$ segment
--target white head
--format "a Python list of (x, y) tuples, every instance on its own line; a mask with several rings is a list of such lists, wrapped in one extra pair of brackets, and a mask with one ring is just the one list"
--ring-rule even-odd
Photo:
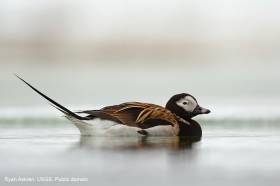
[(167, 110), (168, 109), (179, 116), (185, 119), (189, 119), (197, 115), (202, 114), (206, 114), (210, 113), (210, 110), (200, 107), (195, 98), (191, 95), (186, 93), (181, 93), (183, 94), (178, 94), (171, 97), (167, 103), (166, 106)]
[(193, 97), (189, 96), (186, 96), (182, 98), (177, 101), (176, 102), (177, 105), (182, 108), (186, 111), (189, 112), (193, 112), (197, 106), (198, 105), (196, 101)]

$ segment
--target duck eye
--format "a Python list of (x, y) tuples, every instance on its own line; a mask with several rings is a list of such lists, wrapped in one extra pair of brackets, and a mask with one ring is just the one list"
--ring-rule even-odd
[(183, 102), (183, 105), (187, 105), (189, 103), (187, 102)]

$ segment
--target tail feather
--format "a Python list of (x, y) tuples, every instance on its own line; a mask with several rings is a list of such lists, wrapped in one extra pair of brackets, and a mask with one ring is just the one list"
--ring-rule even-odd
[(77, 119), (83, 120), (87, 120), (90, 118), (80, 116), (73, 112), (68, 109), (55, 101), (44, 94), (38, 90), (30, 84), (16, 74), (15, 75), (16, 77), (22, 81), (32, 89), (47, 100), (54, 105), (51, 106), (53, 106), (60, 111), (65, 114), (73, 117)]

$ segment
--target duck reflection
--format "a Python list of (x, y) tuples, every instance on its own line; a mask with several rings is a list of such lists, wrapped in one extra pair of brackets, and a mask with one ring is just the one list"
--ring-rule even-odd
[(85, 136), (81, 136), (80, 139), (78, 146), (79, 148), (88, 149), (92, 149), (92, 150), (96, 149), (105, 150), (105, 149), (112, 150), (143, 150), (150, 149), (148, 150), (157, 149), (182, 150), (187, 149), (191, 149), (194, 143), (200, 141), (200, 137), (197, 138), (193, 137), (192, 138), (186, 137), (145, 137), (147, 136), (141, 137), (103, 137)]

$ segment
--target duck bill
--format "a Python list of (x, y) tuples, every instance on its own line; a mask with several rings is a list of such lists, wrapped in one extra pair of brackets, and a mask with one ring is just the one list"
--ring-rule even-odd
[(193, 117), (197, 115), (204, 114), (209, 114), (211, 111), (208, 109), (202, 107), (198, 105), (194, 110), (193, 113)]

